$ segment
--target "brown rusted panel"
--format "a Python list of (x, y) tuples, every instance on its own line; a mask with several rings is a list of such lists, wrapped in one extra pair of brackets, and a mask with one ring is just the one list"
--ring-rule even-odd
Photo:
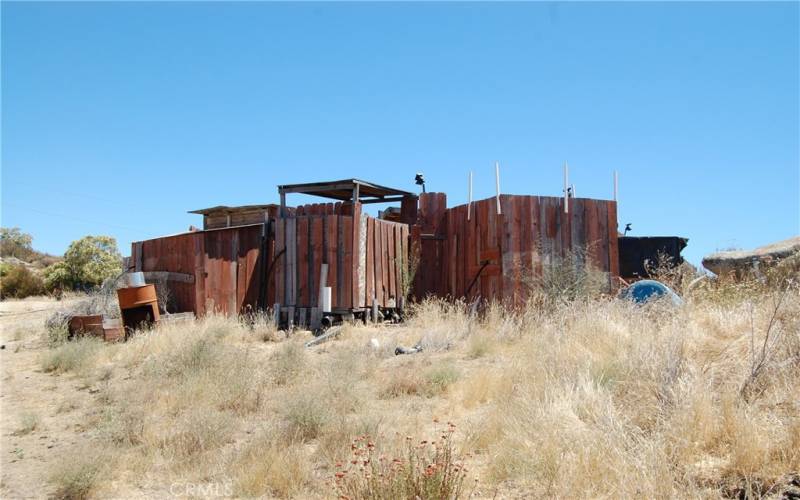
[(308, 253), (309, 247), (309, 218), (306, 216), (296, 217), (297, 229), (297, 298), (297, 307), (308, 307), (310, 292), (308, 288), (309, 257)]
[(274, 301), (279, 304), (285, 305), (285, 284), (286, 254), (285, 231), (285, 219), (279, 217), (275, 222), (275, 257), (273, 259), (273, 265)]
[(402, 199), (401, 203), (400, 218), (401, 222), (408, 224), (415, 224), (417, 219), (418, 213), (418, 199), (415, 197), (407, 196)]
[(343, 309), (351, 309), (353, 306), (353, 271), (352, 267), (353, 255), (353, 216), (342, 216), (340, 221), (343, 228), (341, 235), (341, 242), (344, 249), (344, 253), (342, 274), (343, 280), (342, 294), (339, 303), (339, 307)]
[(262, 264), (261, 242), (263, 226), (249, 226), (238, 229), (239, 250), (238, 255), (237, 309), (241, 312), (251, 312), (256, 311), (259, 305), (259, 296), (261, 292), (262, 282), (265, 278), (261, 273), (266, 266)]
[(320, 287), (325, 285), (320, 283), (320, 278), (321, 266), (324, 259), (323, 250), (324, 232), (323, 234), (324, 205), (317, 206), (318, 215), (310, 219), (311, 247), (311, 268), (309, 272), (310, 290), (310, 305), (313, 307), (322, 307), (319, 303)]
[(325, 246), (326, 262), (329, 266), (328, 271), (328, 284), (331, 288), (331, 306), (338, 304), (339, 298), (338, 276), (339, 272), (338, 267), (338, 248), (339, 216), (332, 214), (326, 216), (325, 221)]
[(422, 228), (422, 233), (437, 233), (445, 214), (446, 206), (446, 193), (422, 193), (419, 198), (418, 221)]
[(609, 267), (612, 280), (612, 285), (616, 287), (617, 279), (619, 276), (619, 260), (618, 237), (617, 204), (614, 200), (607, 202), (607, 227), (608, 237), (609, 259)]
[(595, 230), (593, 231), (594, 237), (597, 241), (595, 254), (593, 256), (595, 267), (605, 272), (611, 272), (608, 263), (609, 256), (608, 227), (608, 202), (599, 200), (595, 202), (596, 218)]
[(206, 314), (205, 305), (205, 291), (206, 283), (205, 260), (205, 239), (202, 233), (197, 232), (192, 235), (193, 245), (194, 276), (195, 276), (193, 304), (193, 310), (196, 316), (200, 316)]
[[(379, 220), (374, 220), (374, 231), (373, 235), (374, 241), (373, 245), (375, 253), (374, 263), (375, 267), (375, 287), (376, 301), (382, 307), (385, 303), (386, 298), (385, 295), (384, 263), (384, 250), (382, 232), (383, 227)], [(424, 289), (424, 284), (422, 284), (422, 288)]]

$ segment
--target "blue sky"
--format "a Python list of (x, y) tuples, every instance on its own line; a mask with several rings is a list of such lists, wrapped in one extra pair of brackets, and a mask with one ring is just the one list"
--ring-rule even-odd
[(36, 248), (60, 255), (71, 241), (87, 234), (113, 234), (126, 255), (131, 241), (182, 231), (201, 220), (185, 211), (220, 204), (277, 202), (276, 184), (356, 177), (412, 191), (414, 172), (425, 172), (429, 190), (446, 191), (450, 206), (466, 201), (468, 170), (474, 170), (476, 199), (494, 194), (494, 161), (500, 161), (503, 193), (561, 195), (561, 165), (567, 159), (579, 197), (611, 198), (613, 169), (620, 174), (620, 227), (631, 221), (635, 235), (681, 235), (691, 239), (684, 255), (694, 262), (715, 249), (751, 247), (800, 234), (800, 9), (797, 3), (631, 3), (489, 4), (352, 3), (294, 4), (248, 3), (2, 3), (2, 226), (17, 226), (33, 234)]

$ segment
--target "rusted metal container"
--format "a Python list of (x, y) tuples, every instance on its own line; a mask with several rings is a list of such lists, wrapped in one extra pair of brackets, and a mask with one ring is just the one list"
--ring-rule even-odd
[(76, 336), (87, 335), (95, 336), (100, 338), (104, 338), (103, 319), (103, 315), (84, 315), (80, 316), (73, 316), (68, 323), (68, 331), (70, 337)]
[(104, 339), (107, 342), (113, 342), (125, 340), (125, 331), (121, 319), (104, 319), (103, 323)]
[(159, 313), (157, 297), (155, 286), (151, 284), (139, 287), (121, 288), (117, 290), (119, 304), (122, 315), (122, 323), (126, 330), (132, 330), (149, 325), (159, 320)]

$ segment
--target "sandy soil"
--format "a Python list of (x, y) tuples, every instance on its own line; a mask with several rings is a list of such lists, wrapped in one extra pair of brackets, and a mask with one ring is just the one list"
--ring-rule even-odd
[(54, 376), (41, 372), (40, 355), (48, 348), (42, 334), (44, 321), (51, 312), (67, 304), (50, 299), (39, 298), (19, 301), (0, 301), (0, 407), (0, 432), (2, 436), (0, 443), (0, 498), (45, 498), (52, 493), (47, 483), (49, 472), (56, 463), (61, 460), (80, 442), (85, 441), (88, 423), (96, 406), (93, 388), (85, 386), (73, 376)]

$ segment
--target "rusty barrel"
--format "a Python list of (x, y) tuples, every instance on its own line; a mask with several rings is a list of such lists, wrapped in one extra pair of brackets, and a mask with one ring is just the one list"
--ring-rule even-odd
[(151, 324), (159, 320), (159, 313), (156, 290), (154, 285), (150, 284), (142, 286), (123, 288), (117, 290), (119, 305), (122, 315), (123, 324), (126, 329), (132, 330), (138, 328), (143, 324)]

